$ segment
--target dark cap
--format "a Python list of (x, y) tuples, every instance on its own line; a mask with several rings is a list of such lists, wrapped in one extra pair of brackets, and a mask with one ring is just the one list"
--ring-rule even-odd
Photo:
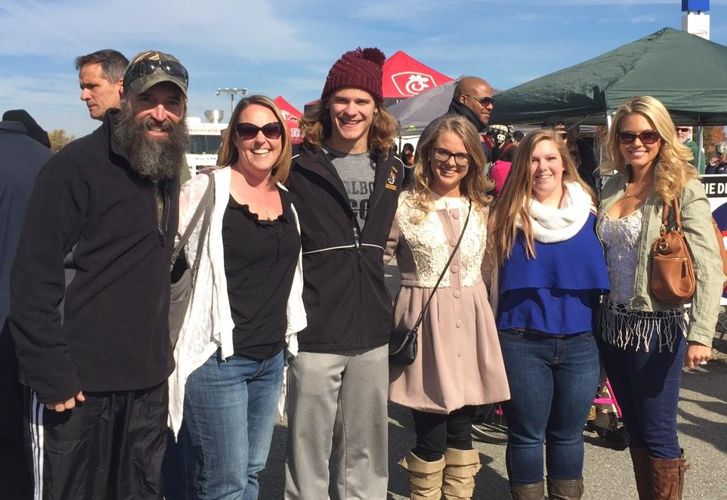
[(379, 101), (383, 101), (382, 82), (382, 68), (385, 61), (385, 56), (382, 51), (377, 48), (359, 48), (353, 51), (346, 52), (331, 68), (327, 77), (321, 97), (324, 99), (337, 90), (344, 88), (353, 88), (366, 91)]
[(123, 86), (125, 95), (130, 90), (137, 94), (141, 94), (159, 83), (168, 82), (175, 84), (186, 97), (188, 84), (188, 72), (178, 59), (171, 55), (157, 51), (145, 51), (136, 55), (127, 66), (124, 77)]

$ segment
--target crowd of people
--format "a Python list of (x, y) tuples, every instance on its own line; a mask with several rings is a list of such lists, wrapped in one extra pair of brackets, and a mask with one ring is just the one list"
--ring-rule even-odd
[[(616, 110), (605, 148), (608, 179), (600, 190), (592, 177), (594, 157), (560, 121), (525, 134), (488, 123), (496, 98), (488, 82), (470, 75), (457, 81), (449, 110), (425, 128), (416, 148), (408, 144), (396, 155), (397, 122), (382, 103), (382, 51), (360, 48), (343, 54), (328, 71), (318, 109), (303, 118), (304, 143), (293, 149), (281, 111), (265, 95), (244, 96), (232, 112), (215, 167), (184, 182), (188, 72), (175, 56), (158, 51), (143, 51), (129, 61), (116, 51), (101, 51), (76, 59), (82, 98), (100, 128), (51, 155), (33, 119), (20, 110), (3, 117), (0, 128), (4, 182), (0, 210), (5, 220), (0, 280), (3, 370), (3, 452), (15, 465), (2, 471), (0, 490), (20, 499), (266, 498), (257, 481), (267, 461), (276, 422), (288, 418), (284, 498), (385, 499), (389, 483), (388, 401), (412, 409), (414, 446), (399, 462), (408, 473), (411, 499), (473, 499), (481, 459), (472, 442), (472, 423), (479, 406), (500, 402), (509, 428), (505, 460), (512, 499), (580, 499), (583, 495), (583, 430), (603, 364), (624, 414), (639, 500), (681, 499), (687, 465), (675, 428), (681, 370), (709, 360), (724, 280), (720, 248), (710, 221), (710, 208), (690, 151), (662, 103), (649, 96), (633, 97)], [(650, 248), (662, 229), (662, 211), (676, 199), (696, 272), (696, 286), (689, 309), (664, 303), (650, 290)], [(415, 357), (409, 365), (389, 362), (391, 328), (415, 331)], [(188, 302), (178, 318), (170, 316), (170, 285), (188, 285)], [(385, 265), (394, 259), (401, 275), (399, 293), (392, 301), (385, 283)]]

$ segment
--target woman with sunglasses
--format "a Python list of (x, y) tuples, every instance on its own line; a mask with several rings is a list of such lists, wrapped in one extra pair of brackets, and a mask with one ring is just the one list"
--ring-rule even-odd
[(544, 499), (543, 454), (544, 444), (548, 494), (550, 499), (580, 499), (583, 493), (583, 430), (599, 379), (598, 349), (592, 332), (600, 297), (609, 287), (605, 257), (595, 231), (596, 215), (594, 194), (578, 174), (576, 167), (557, 131), (540, 129), (528, 134), (520, 144), (507, 181), (494, 209), (488, 241), (493, 262), (499, 272), (494, 272), (490, 296), (496, 313), (500, 342), (512, 398), (502, 405), (508, 425), (506, 461), (512, 497), (516, 500)]
[[(689, 163), (691, 152), (676, 136), (674, 124), (662, 103), (651, 96), (632, 98), (617, 109), (608, 138), (606, 172), (616, 172), (603, 187), (599, 214), (598, 231), (606, 250), (612, 289), (605, 303), (602, 328), (602, 354), (606, 370), (620, 405), (630, 438), (630, 450), (640, 499), (680, 499), (686, 465), (677, 437), (677, 408), (682, 366), (690, 368), (710, 358), (724, 276), (717, 241), (711, 222), (710, 206), (696, 171)], [(673, 307), (659, 302), (649, 291), (649, 257), (651, 245), (661, 234), (663, 204), (675, 199), (680, 202), (682, 226), (693, 257), (697, 283), (687, 321), (683, 306)]]
[[(476, 474), (480, 467), (479, 454), (472, 446), (471, 429), (476, 406), (508, 399), (509, 394), (492, 311), (489, 306), (482, 274), (488, 207), (492, 197), (486, 195), (493, 183), (481, 174), (486, 160), (476, 129), (462, 116), (445, 115), (430, 126), (432, 131), (423, 142), (414, 169), (414, 187), (400, 195), (388, 251), (389, 257), (395, 249), (402, 287), (396, 299), (394, 318), (395, 326), (409, 329), (413, 327), (430, 297), (419, 331), (418, 354), (413, 364), (405, 367), (391, 365), (389, 400), (412, 409), (416, 434), (416, 445), (400, 463), (409, 471), (412, 498), (471, 498), (473, 494)], [(455, 253), (438, 287), (432, 292), (455, 247)], [(464, 230), (459, 248), (456, 243)]]
[[(234, 110), (220, 151), (217, 168), (208, 175), (198, 175), (183, 186), (180, 198), (180, 235), (184, 232), (207, 189), (209, 181), (214, 183), (214, 205), (191, 301), (175, 350), (176, 369), (170, 378), (170, 422), (175, 433), (179, 433), (177, 458), (183, 463), (183, 477), (167, 478), (169, 488), (182, 486), (193, 498), (258, 498), (258, 476), (267, 461), (283, 378), (286, 348), (294, 352), (297, 345), (294, 334), (307, 326), (302, 297), (301, 243), (296, 212), (282, 183), (287, 177), (291, 162), (291, 146), (281, 111), (265, 96), (250, 96), (241, 100)], [(187, 262), (194, 263), (200, 228), (198, 224), (185, 248)]]

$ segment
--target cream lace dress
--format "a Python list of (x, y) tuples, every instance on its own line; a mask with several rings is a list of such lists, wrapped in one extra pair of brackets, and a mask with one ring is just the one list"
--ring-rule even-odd
[[(466, 405), (478, 405), (509, 399), (509, 391), (493, 314), (489, 304), (481, 270), (485, 250), (487, 214), (478, 212), (473, 207), (468, 225), (460, 246), (434, 296), (419, 330), (419, 349), (417, 359), (408, 367), (391, 366), (389, 400), (417, 410), (438, 413), (449, 413)], [(396, 241), (396, 253), (402, 286), (396, 300), (394, 318), (396, 326), (413, 327), (457, 242), (467, 214), (468, 201), (463, 198), (440, 198), (434, 201), (434, 209), (425, 215), (410, 204), (410, 194), (406, 191), (400, 197), (391, 240)]]

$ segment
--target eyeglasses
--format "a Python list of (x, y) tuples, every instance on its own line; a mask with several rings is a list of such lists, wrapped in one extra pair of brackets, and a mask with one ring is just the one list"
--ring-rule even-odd
[(654, 144), (661, 138), (659, 133), (656, 131), (643, 131), (642, 133), (636, 134), (629, 132), (618, 132), (617, 135), (618, 139), (621, 144), (631, 144), (638, 138), (642, 144), (647, 145)]
[(187, 86), (189, 78), (187, 70), (179, 62), (171, 60), (155, 60), (145, 59), (135, 63), (127, 69), (125, 76), (125, 81), (129, 82), (143, 76), (150, 75), (160, 69), (171, 76), (182, 79)]
[(678, 132), (688, 133), (691, 130), (687, 127), (677, 127), (676, 130)]
[(460, 152), (461, 153), (453, 153), (446, 149), (442, 148), (434, 148), (432, 156), (434, 160), (444, 163), (448, 162), (451, 157), (454, 157), (455, 165), (459, 167), (467, 167), (469, 164), (470, 158), (469, 154)]
[(567, 138), (568, 133), (566, 132), (556, 132), (556, 135), (562, 140), (566, 140)]
[(283, 126), (277, 122), (271, 122), (260, 127), (250, 123), (240, 123), (235, 126), (236, 132), (241, 139), (246, 140), (254, 139), (258, 134), (260, 130), (267, 139), (280, 139), (283, 132)]
[(486, 107), (490, 105), (494, 105), (495, 101), (495, 98), (491, 96), (479, 97), (471, 96), (473, 95), (461, 94), (467, 97), (468, 97), (476, 101), (481, 105), (484, 107)]

